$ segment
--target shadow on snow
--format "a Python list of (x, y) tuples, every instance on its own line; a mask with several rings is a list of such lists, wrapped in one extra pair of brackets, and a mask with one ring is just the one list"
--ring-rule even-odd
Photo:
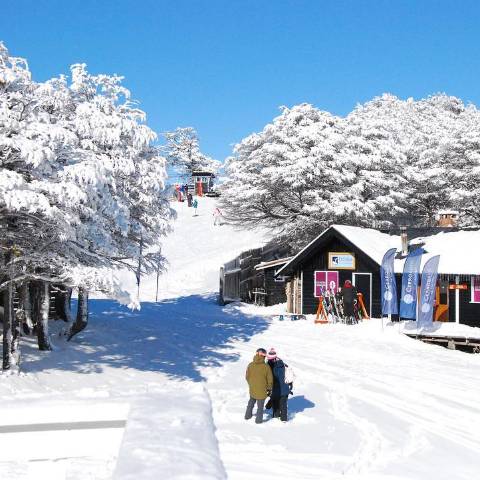
[(22, 371), (33, 372), (49, 369), (66, 370), (82, 373), (101, 373), (104, 367), (128, 368), (143, 371), (158, 371), (179, 379), (203, 380), (198, 368), (206, 366), (219, 366), (225, 362), (237, 360), (238, 355), (232, 352), (229, 343), (235, 340), (246, 340), (268, 328), (267, 318), (246, 315), (233, 305), (221, 307), (217, 304), (215, 295), (205, 296), (194, 295), (155, 303), (143, 302), (141, 311), (132, 311), (110, 300), (91, 300), (89, 304), (90, 314), (90, 325), (69, 343), (53, 338), (57, 349), (53, 352), (37, 352), (32, 344), (22, 347), (24, 356)]
[(304, 394), (298, 396), (293, 396), (288, 402), (288, 411), (294, 418), (295, 414), (303, 412), (305, 409), (314, 408), (316, 404), (305, 398)]

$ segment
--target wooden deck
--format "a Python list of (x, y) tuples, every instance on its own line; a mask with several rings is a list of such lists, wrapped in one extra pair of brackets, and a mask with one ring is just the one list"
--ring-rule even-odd
[(480, 353), (480, 338), (476, 338), (463, 336), (452, 336), (446, 335), (442, 336), (419, 334), (409, 334), (405, 333), (408, 337), (420, 340), (426, 343), (438, 345), (454, 350), (459, 350), (471, 353)]

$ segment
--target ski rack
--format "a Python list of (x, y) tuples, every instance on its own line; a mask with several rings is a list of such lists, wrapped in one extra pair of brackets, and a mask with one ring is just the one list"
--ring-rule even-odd
[(357, 295), (358, 302), (361, 308), (363, 316), (363, 319), (370, 319), (365, 307), (363, 294), (359, 292)]
[[(324, 300), (322, 294), (319, 298), (319, 305), (317, 309), (315, 323), (325, 324), (329, 324), (327, 312), (325, 311), (324, 304)], [(322, 320), (318, 319), (322, 316)]]
[[(319, 298), (319, 303), (316, 314), (315, 323), (326, 324), (330, 323), (328, 319), (328, 314), (325, 309), (325, 305), (324, 298), (322, 295)], [(369, 320), (370, 318), (366, 310), (363, 294), (361, 293), (357, 293), (357, 300), (362, 312), (362, 316), (364, 320)]]

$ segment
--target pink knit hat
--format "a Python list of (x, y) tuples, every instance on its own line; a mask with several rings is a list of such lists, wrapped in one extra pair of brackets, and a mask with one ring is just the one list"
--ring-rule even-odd
[(270, 347), (267, 354), (267, 359), (270, 360), (276, 359), (277, 355), (276, 351), (274, 347)]

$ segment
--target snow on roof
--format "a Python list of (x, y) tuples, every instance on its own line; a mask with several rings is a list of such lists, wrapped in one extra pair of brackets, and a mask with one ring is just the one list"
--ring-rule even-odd
[(401, 244), (400, 235), (390, 235), (377, 230), (359, 227), (342, 225), (332, 225), (332, 227), (344, 236), (351, 242), (380, 265), (384, 255), (387, 250), (394, 247), (400, 250)]
[[(447, 232), (442, 231), (434, 235), (409, 238), (409, 245), (420, 244), (425, 251), (422, 260), (421, 268), (433, 256), (440, 255), (440, 259), (438, 273), (443, 274), (474, 275), (480, 275), (480, 254), (478, 250), (480, 245), (480, 230), (462, 230)], [(384, 255), (389, 248), (397, 248), (399, 253), (401, 249), (401, 239), (399, 235), (391, 235), (378, 230), (360, 227), (341, 225), (332, 225), (290, 260), (278, 273), (302, 256), (302, 253), (314, 249), (314, 244), (333, 228), (380, 265)], [(396, 273), (402, 273), (405, 258), (395, 259), (395, 269)]]
[(269, 268), (280, 265), (283, 265), (287, 263), (291, 258), (292, 257), (286, 257), (288, 258), (279, 259), (263, 262), (260, 263), (255, 266), (255, 269), (258, 270)]
[[(436, 234), (428, 236), (411, 238), (409, 243), (412, 245), (420, 243), (425, 252), (422, 258), (421, 268), (432, 256), (441, 255), (438, 270), (439, 274), (480, 275), (480, 230), (460, 230), (460, 231), (446, 232), (442, 231)], [(400, 235), (390, 235), (376, 230), (350, 226), (334, 225), (333, 227), (373, 259), (380, 265), (384, 254), (390, 248), (396, 247), (399, 252), (401, 245)], [(403, 272), (404, 259), (395, 259), (395, 271), (399, 273)]]
[[(480, 230), (463, 230), (451, 232), (440, 232), (434, 235), (428, 237), (424, 237), (425, 244), (423, 247), (427, 253), (423, 255), (422, 262), (422, 266), (430, 258), (435, 255), (440, 255), (439, 273), (443, 274), (476, 275), (480, 275), (480, 254), (479, 250), (480, 244)], [(403, 271), (403, 260), (400, 266), (402, 267), (400, 271)], [(397, 264), (394, 269), (397, 271)]]

